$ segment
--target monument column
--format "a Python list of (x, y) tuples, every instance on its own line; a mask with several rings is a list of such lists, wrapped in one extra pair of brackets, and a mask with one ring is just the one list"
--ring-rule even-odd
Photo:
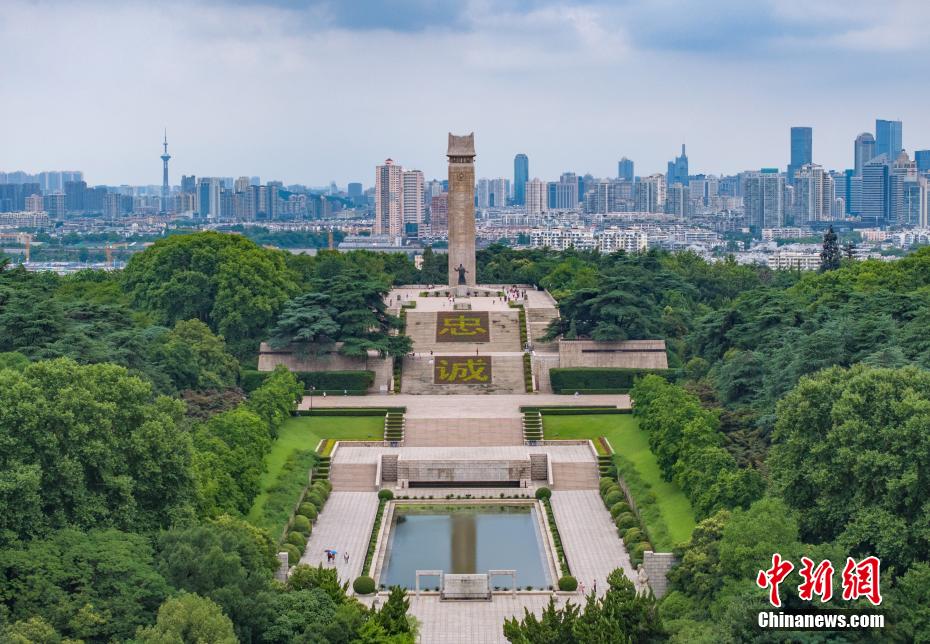
[(474, 158), (475, 158), (474, 135), (456, 136), (449, 132), (448, 145), (448, 214), (449, 248), (448, 252), (449, 266), (449, 287), (472, 286), (476, 285), (474, 191), (475, 181)]

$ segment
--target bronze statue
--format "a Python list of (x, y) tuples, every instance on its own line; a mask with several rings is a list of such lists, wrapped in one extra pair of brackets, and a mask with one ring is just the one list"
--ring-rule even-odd
[(460, 266), (455, 269), (458, 273), (458, 285), (466, 285), (466, 278), (465, 276), (468, 271), (460, 262)]

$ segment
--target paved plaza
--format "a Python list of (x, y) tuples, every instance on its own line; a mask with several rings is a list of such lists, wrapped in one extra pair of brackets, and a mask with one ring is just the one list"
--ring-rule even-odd
[[(301, 564), (332, 566), (326, 562), (324, 550), (333, 549), (338, 551), (335, 566), (341, 581), (350, 583), (360, 575), (368, 547), (369, 538), (378, 506), (377, 494), (368, 492), (347, 492), (333, 491), (324, 506), (323, 510), (314, 526), (305, 551), (300, 560)], [(347, 565), (344, 561), (343, 555), (346, 551), (351, 556)]]

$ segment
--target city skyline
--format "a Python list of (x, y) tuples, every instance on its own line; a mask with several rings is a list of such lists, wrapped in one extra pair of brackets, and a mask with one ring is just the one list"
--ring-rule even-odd
[[(922, 29), (930, 10), (919, 3), (819, 3), (815, 9), (797, 2), (772, 2), (746, 9), (734, 2), (716, 2), (717, 12), (696, 3), (527, 3), (435, 5), (400, 1), (387, 11), (379, 4), (266, 1), (167, 3), (157, 7), (96, 1), (32, 3), (12, 0), (0, 25), (0, 52), (14, 64), (0, 96), (16, 119), (3, 124), (3, 170), (35, 172), (54, 167), (79, 167), (94, 184), (158, 185), (160, 165), (151, 152), (165, 127), (172, 132), (172, 175), (235, 176), (243, 172), (311, 185), (366, 180), (371, 166), (388, 156), (405, 159), (429, 178), (443, 175), (443, 151), (425, 131), (478, 131), (485, 142), (477, 162), (478, 176), (512, 176), (513, 155), (525, 152), (533, 162), (531, 176), (556, 177), (566, 170), (611, 177), (621, 156), (635, 160), (640, 176), (661, 171), (683, 142), (690, 148), (692, 171), (716, 174), (787, 165), (790, 158), (788, 129), (797, 125), (814, 127), (813, 161), (831, 169), (853, 168), (851, 141), (881, 118), (905, 122), (903, 145), (909, 152), (930, 147), (930, 126), (921, 113), (929, 93), (920, 63), (929, 46)], [(810, 81), (790, 72), (791, 62), (815, 56), (828, 61), (841, 54), (844, 64)], [(413, 94), (374, 71), (383, 68), (386, 50), (419, 82)], [(546, 92), (542, 101), (529, 100), (527, 90), (558, 75), (585, 92)], [(380, 112), (384, 102), (397, 106), (386, 128)], [(250, 76), (249, 93), (228, 79), (244, 74)], [(493, 104), (519, 108), (519, 120), (507, 109), (487, 110)], [(42, 24), (42, 31), (17, 29), (20, 24)], [(550, 127), (570, 116), (572, 127)], [(602, 81), (622, 75), (624, 83)]]

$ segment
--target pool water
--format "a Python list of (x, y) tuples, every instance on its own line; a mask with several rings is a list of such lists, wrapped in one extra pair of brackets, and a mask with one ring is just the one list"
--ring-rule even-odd
[[(515, 569), (517, 588), (544, 588), (552, 584), (549, 578), (535, 507), (526, 505), (428, 506), (397, 505), (393, 516), (386, 562), (379, 583), (387, 587), (398, 585), (407, 588), (415, 588), (415, 571), (420, 570), (442, 570), (446, 573), (485, 573), (491, 569)], [(512, 583), (509, 575), (490, 579), (491, 587), (510, 588)], [(438, 587), (438, 578), (421, 576), (421, 589)]]

